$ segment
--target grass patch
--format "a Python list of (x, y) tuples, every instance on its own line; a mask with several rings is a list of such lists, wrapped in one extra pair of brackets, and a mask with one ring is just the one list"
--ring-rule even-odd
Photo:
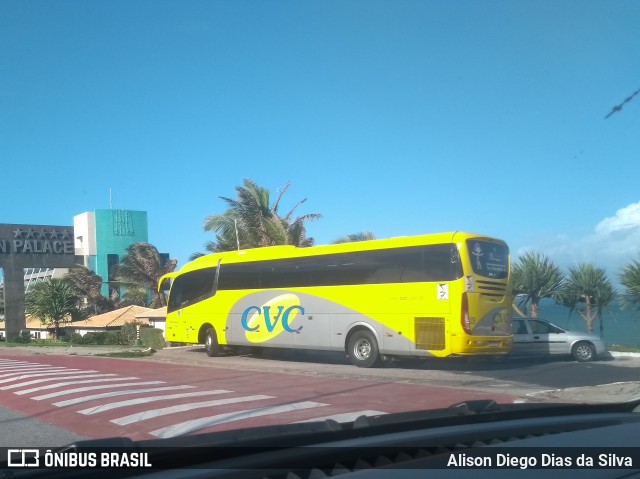
[(607, 349), (610, 351), (619, 352), (635, 352), (640, 353), (640, 346), (638, 345), (619, 345), (614, 344), (610, 345), (607, 345)]
[(152, 349), (148, 349), (150, 350), (145, 350), (125, 351), (95, 354), (95, 356), (103, 357), (124, 358), (136, 358), (152, 356), (156, 351)]
[(60, 342), (48, 341), (33, 341), (24, 343), (16, 342), (0, 342), (0, 347), (69, 347), (70, 344), (59, 341)]
[(110, 345), (88, 344), (75, 344), (68, 342), (61, 341), (33, 340), (27, 343), (13, 342), (0, 342), (0, 347), (32, 347), (61, 348), (72, 348), (76, 347), (89, 348), (93, 347), (98, 348), (102, 348), (107, 347), (115, 349), (124, 349), (131, 346), (119, 345)]

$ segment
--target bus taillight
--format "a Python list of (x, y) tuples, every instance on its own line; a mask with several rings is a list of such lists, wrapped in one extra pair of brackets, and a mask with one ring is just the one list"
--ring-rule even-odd
[(466, 292), (463, 292), (461, 300), (461, 325), (466, 334), (471, 334), (470, 324), (469, 317), (469, 312), (468, 297)]

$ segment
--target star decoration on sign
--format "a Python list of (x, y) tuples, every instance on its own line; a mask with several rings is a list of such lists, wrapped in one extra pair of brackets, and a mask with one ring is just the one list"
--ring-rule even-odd
[(69, 231), (66, 228), (62, 233), (62, 239), (65, 240), (69, 239), (70, 237)]
[(14, 232), (15, 238), (22, 238), (22, 236), (24, 232), (19, 228), (17, 228)]

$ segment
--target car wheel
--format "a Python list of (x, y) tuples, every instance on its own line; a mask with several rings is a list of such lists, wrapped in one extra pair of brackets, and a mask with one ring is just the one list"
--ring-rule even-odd
[(214, 329), (210, 327), (206, 330), (205, 337), (205, 348), (206, 352), (209, 357), (213, 357), (218, 355), (220, 348), (217, 340), (217, 336)]
[(374, 335), (370, 331), (360, 330), (353, 333), (349, 339), (347, 349), (347, 353), (350, 360), (353, 364), (359, 367), (373, 367), (377, 366), (382, 362), (377, 342)]
[(581, 362), (591, 361), (595, 356), (595, 350), (594, 346), (590, 343), (584, 342), (580, 342), (573, 346), (572, 351), (572, 355), (576, 361)]

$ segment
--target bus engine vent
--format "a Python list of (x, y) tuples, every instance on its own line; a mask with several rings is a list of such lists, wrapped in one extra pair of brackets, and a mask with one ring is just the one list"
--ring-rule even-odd
[(503, 297), (507, 290), (507, 285), (503, 282), (492, 281), (486, 280), (476, 280), (476, 284), (478, 291), (485, 294), (485, 295)]
[(445, 350), (445, 322), (444, 318), (415, 317), (415, 327), (416, 349), (435, 350)]

